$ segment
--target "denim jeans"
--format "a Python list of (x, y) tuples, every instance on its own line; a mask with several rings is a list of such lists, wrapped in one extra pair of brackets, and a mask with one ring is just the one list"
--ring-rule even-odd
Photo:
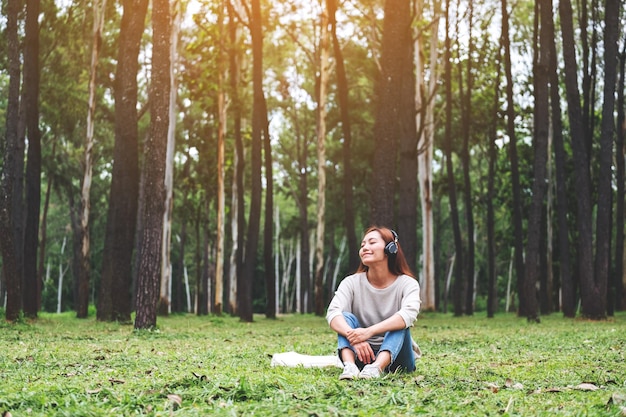
[[(391, 363), (385, 371), (393, 372), (400, 370), (407, 372), (413, 372), (415, 369), (415, 359), (412, 347), (412, 341), (409, 328), (386, 332), (384, 336), (383, 342), (379, 349), (374, 349), (375, 356), (382, 351), (388, 351), (391, 355)], [(353, 313), (343, 312), (343, 316), (350, 327), (354, 329), (361, 327), (357, 318)], [(338, 352), (340, 356), (343, 348), (350, 348), (354, 353), (354, 349), (350, 344), (346, 337), (338, 335)], [(356, 357), (356, 364), (360, 369), (365, 365)]]

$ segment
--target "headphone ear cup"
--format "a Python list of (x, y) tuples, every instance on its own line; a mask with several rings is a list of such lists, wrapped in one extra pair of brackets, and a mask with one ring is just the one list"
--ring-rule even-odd
[(388, 243), (387, 244), (384, 249), (385, 254), (389, 255), (393, 255), (397, 254), (398, 250), (398, 248), (395, 242), (396, 241), (392, 241)]

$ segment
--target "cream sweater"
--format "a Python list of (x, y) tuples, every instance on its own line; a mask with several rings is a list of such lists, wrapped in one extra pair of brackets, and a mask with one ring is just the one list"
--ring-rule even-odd
[[(406, 275), (399, 276), (394, 283), (383, 289), (379, 289), (372, 286), (367, 279), (366, 273), (362, 272), (349, 276), (342, 280), (328, 308), (326, 318), (329, 324), (335, 317), (340, 316), (344, 312), (349, 312), (355, 315), (363, 328), (376, 324), (392, 316), (397, 313), (402, 317), (407, 328), (413, 325), (419, 312), (421, 302), (419, 285), (416, 279)], [(384, 335), (380, 334), (370, 339), (369, 343), (377, 347), (381, 346)]]

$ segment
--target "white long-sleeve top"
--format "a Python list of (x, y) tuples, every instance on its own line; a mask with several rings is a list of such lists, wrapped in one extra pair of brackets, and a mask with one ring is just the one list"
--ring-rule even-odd
[[(391, 285), (382, 289), (376, 288), (368, 282), (365, 271), (347, 277), (343, 279), (328, 307), (326, 318), (329, 325), (335, 317), (340, 316), (344, 312), (349, 312), (355, 315), (363, 328), (376, 324), (392, 316), (397, 313), (402, 317), (407, 328), (413, 325), (418, 315), (421, 303), (419, 285), (416, 279), (406, 275), (399, 276)], [(367, 341), (375, 346), (381, 346), (384, 335), (380, 334)]]

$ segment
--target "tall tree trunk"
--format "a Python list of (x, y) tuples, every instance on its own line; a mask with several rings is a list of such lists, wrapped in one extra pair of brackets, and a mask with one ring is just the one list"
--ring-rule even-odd
[(359, 264), (358, 247), (355, 228), (355, 216), (353, 198), (352, 163), (351, 159), (352, 133), (349, 111), (349, 105), (348, 84), (343, 55), (337, 35), (337, 24), (336, 20), (337, 0), (327, 0), (327, 6), (329, 13), (337, 82), (337, 93), (341, 119), (341, 124), (343, 136), (342, 155), (344, 173), (343, 180), (344, 223), (346, 230), (348, 249), (348, 262), (350, 270), (356, 270)]
[(598, 202), (596, 220), (596, 253), (594, 273), (588, 282), (582, 281), (582, 311), (585, 316), (594, 319), (601, 319), (606, 317), (607, 311), (607, 289), (610, 260), (612, 204), (612, 170), (613, 148), (615, 129), (614, 109), (615, 105), (615, 88), (617, 79), (619, 18), (621, 0), (606, 0), (605, 13), (604, 54), (604, 99), (602, 109), (602, 116), (600, 142), (599, 173), (597, 190), (598, 196)]
[(166, 197), (165, 188), (165, 171), (168, 137), (170, 94), (171, 51), (170, 46), (171, 24), (169, 0), (153, 0), (152, 16), (153, 34), (153, 46), (150, 94), (150, 124), (148, 138), (146, 142), (144, 170), (144, 188), (150, 192), (145, 192), (146, 197), (142, 215), (143, 223), (143, 232), (141, 238), (141, 251), (139, 255), (139, 265), (137, 287), (135, 329), (144, 329), (156, 327), (161, 275), (161, 254), (163, 234), (163, 221)]
[(24, 99), (25, 119), (28, 142), (28, 147), (26, 173), (26, 217), (24, 241), (24, 272), (23, 305), (24, 314), (29, 317), (36, 317), (40, 307), (41, 289), (41, 283), (37, 278), (37, 253), (39, 233), (41, 190), (41, 134), (39, 128), (39, 86), (40, 82), (39, 61), (39, 20), (40, 0), (26, 0), (26, 12), (24, 58)]
[(9, 79), (6, 115), (6, 133), (0, 145), (0, 156), (2, 160), (0, 167), (0, 233), (1, 237), (0, 244), (2, 259), (2, 271), (6, 288), (6, 300), (5, 319), (9, 321), (16, 321), (20, 315), (22, 303), (22, 276), (18, 265), (20, 257), (17, 252), (15, 235), (13, 207), (15, 196), (14, 191), (17, 174), (19, 149), (18, 141), (20, 74), (20, 63), (18, 29), (18, 17), (20, 10), (20, 0), (8, 0), (6, 7), (6, 31), (8, 71)]
[(468, 40), (466, 92), (463, 93), (462, 71), (459, 71), (459, 75), (461, 88), (461, 117), (463, 126), (463, 144), (461, 152), (461, 161), (463, 169), (464, 199), (467, 236), (467, 255), (464, 269), (466, 285), (465, 296), (465, 314), (472, 315), (474, 308), (474, 280), (475, 258), (474, 223), (471, 181), (470, 174), (470, 157), (469, 153), (471, 137), (472, 107), (473, 79), (473, 61), (474, 43), (472, 34), (473, 20), (473, 3), (469, 1), (469, 33)]
[[(224, 80), (226, 75), (224, 62), (226, 57), (225, 53), (225, 44), (223, 36), (219, 35), (219, 40), (217, 64), (218, 79), (217, 94), (218, 127), (217, 138), (217, 226), (216, 259), (216, 267), (214, 301), (214, 314), (222, 315), (224, 294), (224, 259), (225, 253), (224, 249), (225, 243), (225, 166), (224, 145), (226, 126), (226, 109)], [(223, 1), (219, 3), (218, 20), (218, 30), (221, 35), (224, 31), (224, 9), (225, 5)]]
[(318, 179), (315, 257), (315, 314), (321, 316), (325, 313), (324, 292), (323, 284), (324, 262), (325, 214), (326, 206), (326, 132), (326, 106), (329, 72), (329, 13), (328, 8), (323, 3), (321, 7), (319, 50), (319, 75), (316, 83), (317, 87), (316, 127), (317, 143), (317, 169)]
[(176, 74), (178, 51), (178, 40), (181, 18), (180, 1), (174, 0), (171, 9), (173, 14), (171, 18), (170, 47), (170, 63), (169, 74), (170, 90), (168, 99), (169, 121), (167, 135), (167, 141), (164, 183), (165, 191), (165, 197), (163, 221), (163, 231), (161, 255), (160, 299), (158, 305), (160, 315), (167, 315), (172, 309), (172, 296), (171, 292), (173, 276), (172, 272), (171, 255), (172, 219), (173, 204), (174, 160), (176, 136), (176, 113), (177, 87)]
[(498, 138), (498, 123), (500, 119), (499, 111), (501, 68), (501, 54), (499, 54), (497, 74), (494, 79), (494, 97), (491, 126), (489, 134), (490, 138), (488, 148), (488, 184), (487, 199), (486, 203), (487, 207), (487, 271), (488, 275), (487, 296), (487, 318), (493, 318), (497, 310), (497, 271), (496, 264), (495, 219), (494, 201), (495, 195), (495, 184), (498, 152), (496, 142)]
[(96, 84), (97, 70), (101, 44), (101, 35), (106, 7), (106, 0), (97, 1), (92, 5), (93, 15), (93, 34), (89, 84), (88, 111), (87, 115), (85, 145), (83, 156), (83, 177), (81, 183), (81, 193), (79, 221), (80, 233), (80, 251), (76, 254), (80, 258), (76, 264), (78, 269), (75, 273), (75, 278), (78, 282), (78, 288), (76, 304), (76, 314), (78, 318), (86, 318), (88, 314), (89, 296), (89, 284), (91, 272), (90, 263), (90, 238), (89, 223), (91, 204), (90, 196), (93, 170), (94, 122), (96, 103)]
[[(415, 91), (416, 123), (418, 135), (418, 180), (420, 188), (422, 224), (422, 274), (423, 280), (421, 288), (422, 294), (422, 310), (436, 310), (436, 294), (434, 246), (433, 194), (432, 181), (432, 166), (435, 130), (434, 119), (436, 86), (439, 81), (437, 65), (438, 59), (438, 38), (440, 14), (440, 4), (437, 0), (433, 5), (433, 21), (430, 26), (430, 76), (428, 86), (424, 81), (424, 63), (422, 59), (422, 38), (416, 29), (413, 54), (415, 63), (416, 79)], [(423, 16), (423, 1), (415, 1), (415, 16)]]
[(265, 169), (265, 202), (264, 225), (264, 248), (263, 252), (266, 294), (266, 318), (276, 318), (276, 293), (275, 288), (276, 284), (273, 254), (273, 219), (274, 215), (273, 188), (273, 168), (269, 129), (269, 122), (267, 112), (267, 103), (263, 95), (263, 107), (262, 114), (263, 122), (262, 126)]
[(559, 13), (561, 21), (566, 94), (568, 106), (567, 112), (569, 117), (575, 170), (575, 179), (577, 186), (577, 200), (578, 258), (578, 273), (581, 285), (581, 293), (589, 291), (593, 283), (592, 225), (591, 188), (589, 169), (589, 160), (582, 122), (582, 114), (578, 87), (576, 54), (574, 39), (573, 14), (570, 0), (560, 0), (559, 5)]
[(502, 37), (504, 53), (504, 63), (506, 82), (506, 97), (507, 107), (506, 111), (507, 119), (507, 133), (509, 137), (509, 156), (511, 168), (511, 178), (513, 198), (513, 205), (512, 209), (513, 215), (515, 256), (515, 268), (518, 285), (517, 284), (520, 309), (517, 315), (526, 317), (526, 313), (521, 307), (525, 305), (524, 301), (523, 284), (525, 275), (524, 266), (523, 241), (524, 243), (522, 216), (522, 202), (517, 145), (517, 139), (515, 129), (515, 113), (511, 56), (509, 34), (509, 15), (507, 7), (507, 0), (501, 0), (502, 8)]
[(124, 12), (121, 23), (118, 58), (115, 80), (115, 131), (114, 158), (103, 257), (103, 263), (97, 313), (97, 320), (130, 322), (131, 309), (132, 261), (136, 226), (139, 183), (138, 155), (137, 92), (138, 57), (141, 38), (143, 34), (148, 0), (123, 0)]
[[(44, 283), (43, 279), (45, 263), (45, 259), (47, 240), (47, 224), (51, 193), (55, 181), (53, 176), (48, 176), (41, 220), (40, 231), (40, 240), (37, 272), (38, 280)], [(57, 141), (53, 140), (51, 155), (51, 158), (55, 158)]]
[(571, 268), (568, 217), (569, 210), (568, 205), (566, 164), (567, 158), (564, 146), (561, 101), (559, 90), (559, 84), (554, 25), (550, 19), (548, 30), (551, 31), (547, 34), (550, 50), (550, 104), (551, 108), (556, 177), (556, 207), (558, 230), (558, 247), (559, 267), (561, 288), (562, 310), (565, 317), (574, 317), (576, 307), (574, 285)]
[(542, 237), (542, 221), (543, 207), (546, 189), (546, 173), (548, 146), (549, 122), (549, 60), (548, 19), (552, 19), (551, 0), (537, 0), (535, 10), (538, 17), (540, 29), (538, 33), (539, 43), (535, 42), (536, 48), (534, 68), (534, 95), (535, 99), (534, 122), (534, 158), (533, 163), (534, 180), (532, 190), (532, 199), (529, 213), (527, 237), (526, 264), (524, 283), (524, 306), (519, 307), (525, 311), (528, 321), (539, 321), (538, 301), (536, 287), (540, 274), (540, 244)]
[(250, 26), (251, 30), (253, 61), (253, 105), (252, 128), (251, 165), (251, 192), (248, 231), (246, 243), (244, 267), (237, 284), (238, 292), (238, 314), (241, 320), (249, 322), (253, 321), (252, 300), (252, 289), (255, 277), (257, 262), (257, 253), (260, 224), (262, 189), (261, 181), (263, 118), (262, 112), (264, 108), (263, 85), (263, 45), (262, 20), (260, 0), (251, 0), (251, 21)]
[(615, 307), (617, 311), (624, 311), (626, 308), (626, 294), (623, 281), (624, 271), (624, 214), (625, 184), (625, 166), (624, 151), (626, 130), (625, 105), (624, 95), (625, 91), (626, 61), (626, 36), (623, 41), (623, 47), (620, 55), (619, 72), (619, 81), (617, 91), (617, 127), (616, 150), (616, 179), (617, 185), (616, 200), (616, 220), (615, 271), (613, 275), (615, 298)]
[[(396, 122), (398, 131), (398, 155), (397, 176), (399, 181), (397, 187), (398, 197), (396, 226), (401, 239), (401, 244), (408, 264), (412, 271), (416, 271), (418, 248), (417, 240), (418, 218), (417, 210), (418, 202), (418, 142), (419, 136), (416, 117), (416, 70), (414, 66), (414, 55), (418, 53), (413, 51), (414, 45), (412, 38), (413, 32), (409, 27), (407, 43), (402, 50), (402, 60), (404, 64), (401, 70), (401, 85), (399, 93), (398, 118)], [(413, 12), (409, 7), (408, 14)]]
[(411, 21), (410, 3), (404, 0), (386, 0), (384, 10), (383, 33), (382, 37), (381, 70), (377, 82), (377, 96), (376, 115), (373, 130), (374, 139), (376, 143), (372, 166), (370, 213), (370, 223), (390, 227), (394, 225), (394, 200), (396, 192), (396, 185), (398, 149), (400, 106), (403, 86), (402, 81), (405, 67), (410, 65), (411, 35), (410, 25)]
[(445, 139), (446, 169), (449, 201), (450, 207), (450, 214), (452, 221), (455, 249), (455, 278), (453, 294), (454, 302), (454, 316), (461, 316), (463, 312), (463, 268), (464, 262), (461, 233), (456, 190), (456, 183), (453, 169), (452, 154), (453, 141), (452, 122), (452, 64), (450, 30), (450, 0), (446, 0), (446, 21), (445, 56), (444, 60), (445, 64), (445, 94), (446, 110)]
[(230, 266), (229, 291), (229, 314), (237, 314), (237, 279), (243, 268), (243, 257), (245, 224), (244, 189), (243, 183), (244, 177), (244, 149), (241, 128), (242, 115), (241, 110), (241, 102), (239, 92), (240, 84), (241, 56), (238, 46), (241, 42), (242, 32), (241, 27), (237, 23), (235, 7), (231, 1), (227, 2), (229, 17), (229, 32), (230, 36), (229, 63), (231, 105), (233, 109), (233, 133), (235, 140), (234, 168), (233, 179), (231, 213), (232, 252)]

